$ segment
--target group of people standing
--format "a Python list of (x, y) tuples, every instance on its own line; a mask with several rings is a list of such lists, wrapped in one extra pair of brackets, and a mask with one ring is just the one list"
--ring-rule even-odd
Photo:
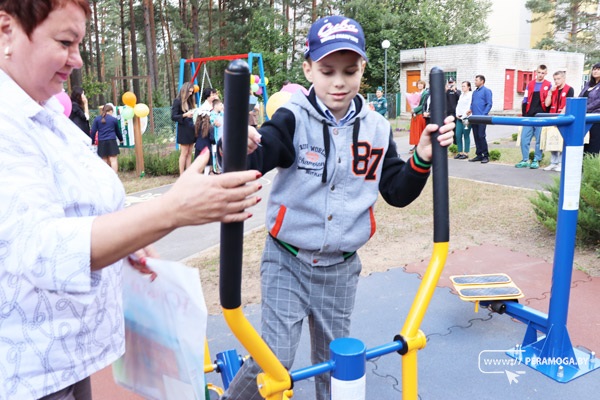
[[(472, 92), (470, 81), (462, 81), (460, 93), (456, 87), (454, 78), (449, 78), (446, 90), (446, 115), (455, 117), (456, 128), (455, 133), (455, 139), (458, 149), (455, 159), (467, 159), (470, 147), (470, 133), (472, 129), (476, 147), (476, 156), (468, 161), (474, 162), (479, 161), (483, 163), (489, 163), (489, 156), (485, 132), (485, 125), (469, 125), (468, 118), (471, 114), (482, 115), (487, 115), (492, 108), (492, 91), (485, 86), (485, 76), (477, 75), (475, 79), (476, 90)], [(414, 146), (419, 140), (421, 131), (429, 122), (429, 93), (426, 88), (425, 80), (418, 80), (417, 84), (418, 92), (420, 96), (418, 104), (412, 110), (412, 117), (410, 127), (409, 144)], [(409, 152), (415, 151), (413, 146)]]
[(84, 90), (80, 87), (74, 87), (71, 93), (72, 109), (69, 118), (85, 133), (90, 137), (92, 144), (97, 146), (97, 154), (116, 172), (118, 172), (118, 161), (117, 157), (120, 152), (116, 142), (117, 138), (122, 146), (123, 138), (117, 118), (113, 115), (115, 111), (114, 107), (110, 102), (104, 105), (99, 116), (94, 119), (91, 128), (89, 122), (90, 117), (89, 112), (88, 101), (85, 95)]
[[(485, 76), (477, 75), (474, 80), (476, 89), (472, 91), (470, 81), (462, 81), (460, 93), (456, 88), (454, 79), (449, 77), (446, 92), (447, 115), (455, 116), (455, 142), (458, 148), (456, 159), (467, 159), (470, 147), (470, 133), (472, 129), (477, 154), (468, 161), (473, 162), (489, 163), (489, 157), (485, 124), (470, 124), (468, 119), (470, 115), (488, 115), (492, 107), (492, 91), (485, 86)], [(546, 79), (547, 67), (541, 64), (536, 71), (536, 79), (528, 83), (522, 103), (522, 116), (532, 117), (539, 113), (564, 113), (567, 98), (574, 97), (574, 89), (566, 84), (566, 72), (560, 69), (553, 74), (554, 85)], [(520, 144), (522, 159), (515, 167), (537, 169), (542, 159), (542, 148), (551, 152), (550, 164), (543, 170), (552, 171), (561, 171), (561, 162), (562, 138), (557, 129), (541, 129), (543, 127), (523, 126), (520, 136)], [(420, 133), (428, 121), (429, 96), (425, 81), (419, 79), (417, 83), (419, 102), (413, 108), (410, 128), (409, 145), (418, 143)], [(578, 97), (588, 97), (586, 113), (600, 113), (600, 63), (596, 63), (591, 69), (590, 78)], [(586, 139), (584, 146), (584, 154), (598, 154), (600, 150), (600, 124), (593, 124)], [(535, 138), (534, 159), (530, 161), (529, 153), (531, 142)]]
[[(522, 106), (523, 116), (532, 117), (539, 113), (565, 113), (566, 99), (574, 96), (574, 89), (566, 84), (566, 72), (561, 70), (554, 72), (553, 76), (554, 84), (544, 78), (548, 71), (546, 65), (541, 64), (536, 71), (536, 79), (528, 83)], [(518, 168), (526, 168), (537, 169), (542, 159), (542, 148), (550, 149), (551, 155), (550, 165), (543, 169), (550, 171), (561, 171), (562, 149), (562, 139), (557, 129), (547, 130), (545, 136), (542, 127), (526, 126), (522, 128), (520, 142), (522, 160), (514, 166)], [(590, 78), (578, 96), (587, 98), (586, 113), (600, 113), (600, 63), (596, 63), (591, 69)], [(598, 154), (600, 150), (600, 124), (593, 124), (586, 139), (584, 146), (584, 154)], [(529, 155), (531, 141), (535, 137), (534, 159), (530, 162)]]
[[(196, 103), (194, 85), (188, 81), (181, 86), (179, 94), (172, 104), (171, 113), (171, 119), (177, 123), (177, 142), (180, 146), (179, 167), (180, 176), (192, 163), (192, 148), (195, 148), (195, 158), (206, 148), (212, 149), (218, 141), (222, 129), (223, 113), (223, 104), (219, 98), (219, 92), (213, 88), (205, 88), (202, 93), (201, 106), (197, 107)], [(218, 172), (216, 167), (214, 150), (212, 151), (209, 162), (205, 168), (205, 174)]]

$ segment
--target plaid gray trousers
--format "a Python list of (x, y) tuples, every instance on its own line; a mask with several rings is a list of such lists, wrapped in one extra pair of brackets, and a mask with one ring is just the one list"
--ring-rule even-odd
[[(362, 265), (357, 253), (341, 263), (326, 267), (314, 267), (309, 264), (302, 262), (268, 236), (262, 258), (261, 270), (262, 312), (261, 323), (262, 337), (287, 370), (291, 368), (300, 339), (303, 319), (308, 317), (311, 339), (311, 362), (315, 364), (329, 360), (329, 343), (336, 338), (349, 336), (351, 314), (354, 307), (356, 290)], [(257, 388), (256, 377), (262, 369), (250, 358), (244, 364), (221, 399), (250, 400), (262, 400)], [(330, 374), (323, 374), (315, 378), (315, 389), (318, 400), (330, 400)]]

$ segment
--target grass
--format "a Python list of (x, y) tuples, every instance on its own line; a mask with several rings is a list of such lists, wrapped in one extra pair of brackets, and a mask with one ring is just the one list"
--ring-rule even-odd
[(129, 194), (154, 188), (174, 183), (178, 176), (172, 176), (172, 175), (153, 177), (155, 176), (149, 176), (139, 177), (136, 172), (119, 172), (119, 177), (125, 188), (126, 193)]

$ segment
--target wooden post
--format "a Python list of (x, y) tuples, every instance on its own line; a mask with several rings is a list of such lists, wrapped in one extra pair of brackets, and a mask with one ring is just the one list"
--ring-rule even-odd
[(136, 166), (136, 173), (141, 177), (145, 176), (144, 169), (143, 143), (142, 140), (141, 127), (140, 118), (134, 115), (133, 121), (134, 137), (135, 144)]

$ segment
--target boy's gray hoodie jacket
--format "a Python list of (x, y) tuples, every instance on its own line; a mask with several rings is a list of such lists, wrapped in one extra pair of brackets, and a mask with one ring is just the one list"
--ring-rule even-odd
[(269, 121), (265, 122), (259, 130), (262, 146), (249, 156), (249, 166), (265, 173), (276, 167), (278, 171), (273, 182), (267, 209), (266, 225), (271, 236), (298, 249), (298, 258), (315, 266), (333, 265), (344, 260), (344, 254), (354, 252), (367, 242), (376, 229), (373, 207), (380, 193), (389, 205), (400, 207), (408, 205), (421, 193), (429, 175), (429, 168), (420, 168), (412, 158), (406, 163), (398, 156), (390, 125), (384, 117), (368, 108), (363, 96), (355, 96), (356, 115), (344, 126), (338, 127), (326, 118), (316, 102), (314, 89), (307, 96), (297, 91), (290, 101), (278, 109)]

